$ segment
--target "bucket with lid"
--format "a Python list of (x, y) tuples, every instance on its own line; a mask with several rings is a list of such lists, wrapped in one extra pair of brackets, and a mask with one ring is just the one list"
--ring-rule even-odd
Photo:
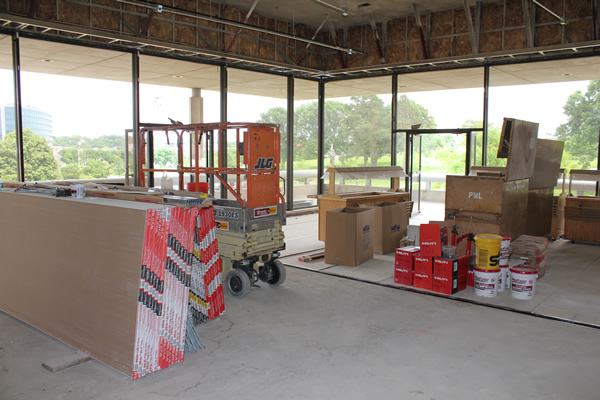
[(475, 236), (475, 243), (477, 250), (477, 267), (481, 269), (497, 269), (499, 264), (500, 254), (502, 239), (501, 235), (487, 234), (479, 234)]
[(485, 297), (496, 297), (498, 290), (498, 281), (500, 272), (500, 268), (492, 269), (488, 269), (474, 268), (474, 291), (475, 295)]
[(511, 296), (518, 299), (527, 300), (533, 298), (535, 294), (535, 288), (538, 272), (536, 268), (529, 266), (521, 265), (519, 266), (514, 266), (510, 268), (511, 284)]

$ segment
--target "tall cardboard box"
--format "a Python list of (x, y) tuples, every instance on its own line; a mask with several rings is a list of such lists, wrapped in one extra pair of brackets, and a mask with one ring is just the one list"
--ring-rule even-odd
[(329, 264), (336, 264), (348, 266), (356, 266), (373, 258), (373, 234), (374, 210), (370, 208), (347, 207), (336, 209), (328, 210), (326, 214), (326, 231), (325, 262)]
[(370, 208), (374, 210), (373, 237), (373, 254), (386, 254), (394, 252), (401, 240), (407, 234), (407, 206), (406, 202), (376, 202), (378, 203), (361, 204), (360, 208)]

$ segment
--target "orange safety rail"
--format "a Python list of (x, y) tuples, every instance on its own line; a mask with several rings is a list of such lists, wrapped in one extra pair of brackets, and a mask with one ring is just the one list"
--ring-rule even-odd
[[(208, 124), (173, 125), (140, 127), (138, 139), (138, 158), (140, 175), (139, 180), (141, 186), (146, 186), (146, 172), (177, 172), (179, 176), (179, 188), (183, 190), (185, 174), (189, 173), (194, 175), (194, 181), (199, 183), (201, 174), (212, 175), (219, 180), (243, 207), (252, 207), (273, 206), (286, 203), (279, 189), (280, 155), (280, 137), (279, 126), (274, 124), (242, 123), (210, 123)], [(147, 138), (150, 131), (155, 134), (163, 132), (167, 135), (167, 140), (169, 144), (169, 134), (174, 133), (177, 138), (177, 145), (178, 163), (177, 168), (144, 168), (146, 161), (146, 154)], [(202, 137), (208, 137), (209, 132), (217, 145), (215, 149), (218, 155), (217, 167), (201, 167), (199, 156), (202, 144)], [(235, 130), (236, 142), (236, 154), (234, 167), (227, 166), (221, 156), (227, 143), (222, 143), (221, 138), (224, 132), (231, 133)], [(193, 150), (193, 163), (189, 166), (184, 166), (184, 137), (188, 133), (195, 146)], [(247, 180), (247, 199), (243, 198), (241, 188), (243, 175)], [(236, 175), (236, 188), (231, 187), (226, 179), (226, 175)]]

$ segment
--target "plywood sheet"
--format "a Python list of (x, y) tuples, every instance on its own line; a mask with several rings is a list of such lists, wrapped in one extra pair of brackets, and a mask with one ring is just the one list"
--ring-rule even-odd
[[(503, 128), (510, 129), (509, 146), (507, 157), (506, 176), (506, 181), (511, 181), (533, 177), (534, 165), (537, 145), (538, 123), (513, 119), (509, 125), (505, 118), (505, 124)], [(502, 133), (502, 145), (504, 146), (506, 142), (506, 132)]]
[(535, 157), (533, 174), (529, 183), (529, 188), (531, 189), (552, 188), (556, 186), (558, 179), (564, 146), (564, 142), (555, 140), (542, 139), (538, 139), (536, 153)]

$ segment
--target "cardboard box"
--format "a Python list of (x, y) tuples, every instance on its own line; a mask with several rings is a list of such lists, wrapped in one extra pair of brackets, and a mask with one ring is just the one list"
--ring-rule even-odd
[(435, 258), (433, 265), (433, 271), (434, 275), (446, 277), (456, 277), (458, 274), (458, 259)]
[(395, 266), (401, 266), (409, 268), (414, 270), (414, 256), (419, 255), (420, 253), (420, 248), (417, 246), (413, 246), (411, 247), (399, 248), (395, 250)]
[(436, 292), (450, 295), (456, 293), (458, 290), (458, 277), (438, 276), (434, 275), (432, 283), (432, 291)]
[(415, 263), (414, 262), (414, 267), (415, 273), (433, 274), (433, 257), (429, 257), (420, 255), (414, 257)]
[(326, 214), (326, 233), (325, 262), (329, 264), (336, 264), (348, 266), (355, 266), (363, 263), (373, 258), (373, 245), (372, 234), (374, 218), (374, 210), (370, 208), (347, 207), (336, 209), (328, 210)]
[(427, 289), (428, 290), (432, 290), (433, 278), (433, 274), (431, 273), (419, 273), (415, 272), (414, 275), (414, 281), (413, 286), (417, 288)]
[(361, 204), (360, 207), (373, 209), (374, 213), (373, 234), (373, 253), (378, 254), (387, 254), (393, 252), (398, 246), (403, 237), (407, 234), (407, 202), (378, 202), (376, 203)]
[(414, 273), (412, 268), (401, 266), (395, 266), (394, 278), (394, 282), (405, 285), (412, 286), (413, 284)]
[(425, 256), (438, 257), (442, 257), (442, 251), (443, 235), (441, 229), (440, 224), (420, 224), (420, 239), (421, 255)]
[(433, 273), (438, 276), (455, 277), (462, 275), (466, 276), (468, 268), (469, 257), (464, 255), (452, 259), (442, 258), (434, 258), (433, 267)]

